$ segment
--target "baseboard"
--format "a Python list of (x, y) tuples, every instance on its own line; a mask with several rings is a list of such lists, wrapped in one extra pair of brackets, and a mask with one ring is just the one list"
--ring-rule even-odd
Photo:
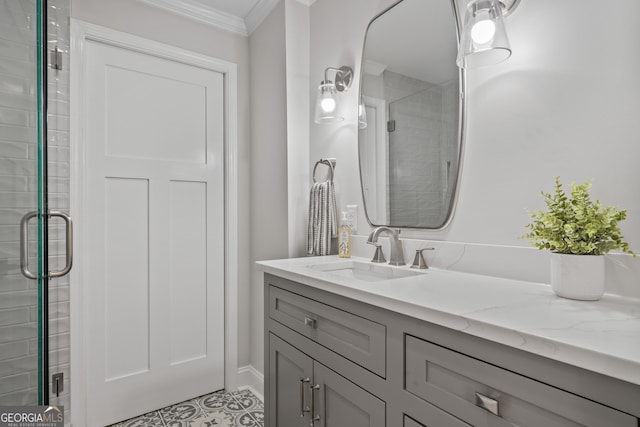
[(247, 365), (238, 369), (238, 389), (241, 390), (248, 389), (254, 394), (262, 401), (264, 401), (264, 378), (263, 374), (250, 365)]

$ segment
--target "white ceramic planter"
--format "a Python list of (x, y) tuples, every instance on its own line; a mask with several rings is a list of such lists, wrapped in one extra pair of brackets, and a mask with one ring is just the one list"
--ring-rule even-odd
[(579, 300), (597, 300), (601, 298), (604, 293), (604, 256), (582, 255), (574, 255), (551, 253), (551, 285), (554, 292), (561, 297)]

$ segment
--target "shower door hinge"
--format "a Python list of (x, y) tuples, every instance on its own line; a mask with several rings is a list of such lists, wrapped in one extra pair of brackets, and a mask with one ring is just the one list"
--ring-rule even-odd
[(394, 132), (396, 127), (396, 125), (395, 120), (389, 120), (387, 123), (387, 132)]
[(62, 372), (58, 373), (56, 373), (52, 375), (52, 392), (56, 397), (60, 395), (60, 393), (64, 391), (63, 383), (64, 377)]
[(56, 47), (56, 48), (50, 51), (50, 65), (52, 69), (58, 70), (62, 70), (62, 51), (60, 50)]

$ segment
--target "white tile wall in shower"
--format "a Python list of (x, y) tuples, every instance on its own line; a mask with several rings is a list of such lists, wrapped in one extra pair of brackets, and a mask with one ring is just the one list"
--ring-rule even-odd
[(31, 158), (36, 151), (36, 128), (35, 117), (36, 95), (36, 38), (32, 25), (35, 25), (35, 1), (1, 0), (0, 5), (0, 261), (0, 362), (0, 405), (37, 403), (37, 389), (32, 386), (32, 375), (37, 365), (31, 351), (31, 340), (37, 336), (37, 316), (34, 322), (32, 314), (37, 307), (37, 296), (36, 283), (23, 277), (20, 272), (19, 255), (20, 246), (18, 225), (23, 214), (37, 206), (35, 179), (36, 166)]

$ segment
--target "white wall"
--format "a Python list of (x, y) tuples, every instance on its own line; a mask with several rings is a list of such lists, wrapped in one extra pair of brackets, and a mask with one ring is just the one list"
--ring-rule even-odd
[[(308, 204), (309, 152), (309, 97), (307, 90), (309, 83), (309, 7), (295, 0), (282, 0), (250, 37), (251, 89), (252, 176), (251, 199), (252, 210), (251, 233), (252, 261), (303, 256), (306, 250), (306, 225)], [(251, 365), (263, 372), (263, 275), (254, 269), (252, 273), (251, 332)]]
[(295, 0), (285, 0), (285, 19), (287, 122), (287, 161), (288, 183), (289, 227), (289, 257), (305, 256), (306, 252), (307, 218), (309, 195), (308, 177), (310, 172), (308, 163), (309, 155), (309, 134), (310, 126), (309, 109), (310, 97), (307, 91), (309, 84), (309, 62), (310, 58), (309, 43), (309, 7)]
[[(604, 202), (628, 209), (628, 218), (621, 227), (626, 239), (636, 251), (640, 251), (640, 194), (636, 186), (640, 179), (640, 168), (636, 166), (640, 158), (640, 82), (637, 77), (640, 60), (640, 24), (640, 3), (635, 0), (619, 0), (614, 7), (604, 8), (597, 0), (524, 0), (506, 22), (514, 54), (506, 63), (468, 72), (468, 121), (466, 147), (457, 210), (450, 226), (442, 232), (404, 231), (402, 236), (433, 240), (527, 247), (527, 242), (518, 239), (529, 219), (524, 208), (543, 208), (540, 190), (551, 190), (556, 174), (568, 183), (593, 178), (593, 195)], [(367, 24), (376, 13), (394, 2), (389, 0), (319, 0), (311, 7), (311, 79), (309, 91), (313, 94), (326, 66), (352, 65), (359, 74), (362, 45)], [(337, 157), (336, 180), (339, 208), (352, 201), (362, 205), (358, 175), (356, 110), (358, 80), (343, 97), (346, 120), (341, 124), (311, 125), (310, 163), (323, 156)], [(362, 217), (357, 234), (366, 234), (369, 230)]]
[(250, 251), (249, 240), (249, 187), (250, 183), (249, 86), (249, 47), (248, 38), (221, 30), (183, 17), (168, 13), (158, 8), (146, 5), (136, 0), (72, 0), (71, 16), (74, 18), (160, 42), (238, 64), (238, 181), (239, 203), (239, 287), (238, 291), (239, 329), (239, 345), (238, 366), (242, 367), (249, 364), (250, 356), (250, 316), (246, 315), (250, 310), (250, 273), (253, 267), (248, 255)]
[(552, 188), (554, 176), (559, 175), (567, 182), (594, 178), (593, 195), (608, 204), (619, 205), (629, 210), (629, 219), (622, 224), (624, 235), (633, 247), (640, 249), (640, 194), (634, 184), (640, 181), (640, 169), (636, 166), (640, 155), (640, 146), (636, 141), (640, 128), (639, 113), (640, 85), (636, 71), (640, 65), (640, 27), (638, 23), (640, 3), (633, 0), (618, 1), (615, 8), (603, 8), (596, 0), (524, 1), (506, 23), (509, 27), (514, 54), (506, 63), (496, 67), (469, 73), (469, 114), (467, 146), (459, 207), (449, 235), (452, 239), (503, 244), (525, 244), (515, 239), (528, 219), (523, 207), (543, 208), (539, 190)]
[(285, 2), (281, 1), (249, 38), (249, 46), (251, 66), (251, 133), (252, 137), (251, 182), (251, 241), (252, 281), (250, 310), (247, 314), (251, 317), (251, 365), (262, 372), (263, 366), (263, 276), (253, 268), (255, 261), (271, 259), (284, 258), (288, 257), (287, 139), (287, 118), (285, 66)]
[[(309, 92), (311, 99), (311, 107), (308, 114), (311, 119), (310, 132), (310, 156), (309, 163), (312, 167), (317, 160), (324, 157), (333, 157), (337, 159), (334, 178), (338, 211), (345, 210), (348, 204), (359, 204), (359, 212), (363, 213), (357, 154), (357, 106), (361, 56), (365, 31), (370, 19), (386, 6), (394, 3), (390, 0), (318, 0), (310, 7), (310, 83)], [(333, 124), (316, 124), (313, 120), (313, 107), (318, 85), (324, 78), (324, 70), (328, 67), (339, 67), (343, 65), (351, 66), (354, 70), (355, 78), (348, 92), (339, 93), (345, 121)], [(361, 214), (358, 226), (358, 233), (369, 233), (366, 221)], [(312, 182), (309, 176), (308, 186)]]

